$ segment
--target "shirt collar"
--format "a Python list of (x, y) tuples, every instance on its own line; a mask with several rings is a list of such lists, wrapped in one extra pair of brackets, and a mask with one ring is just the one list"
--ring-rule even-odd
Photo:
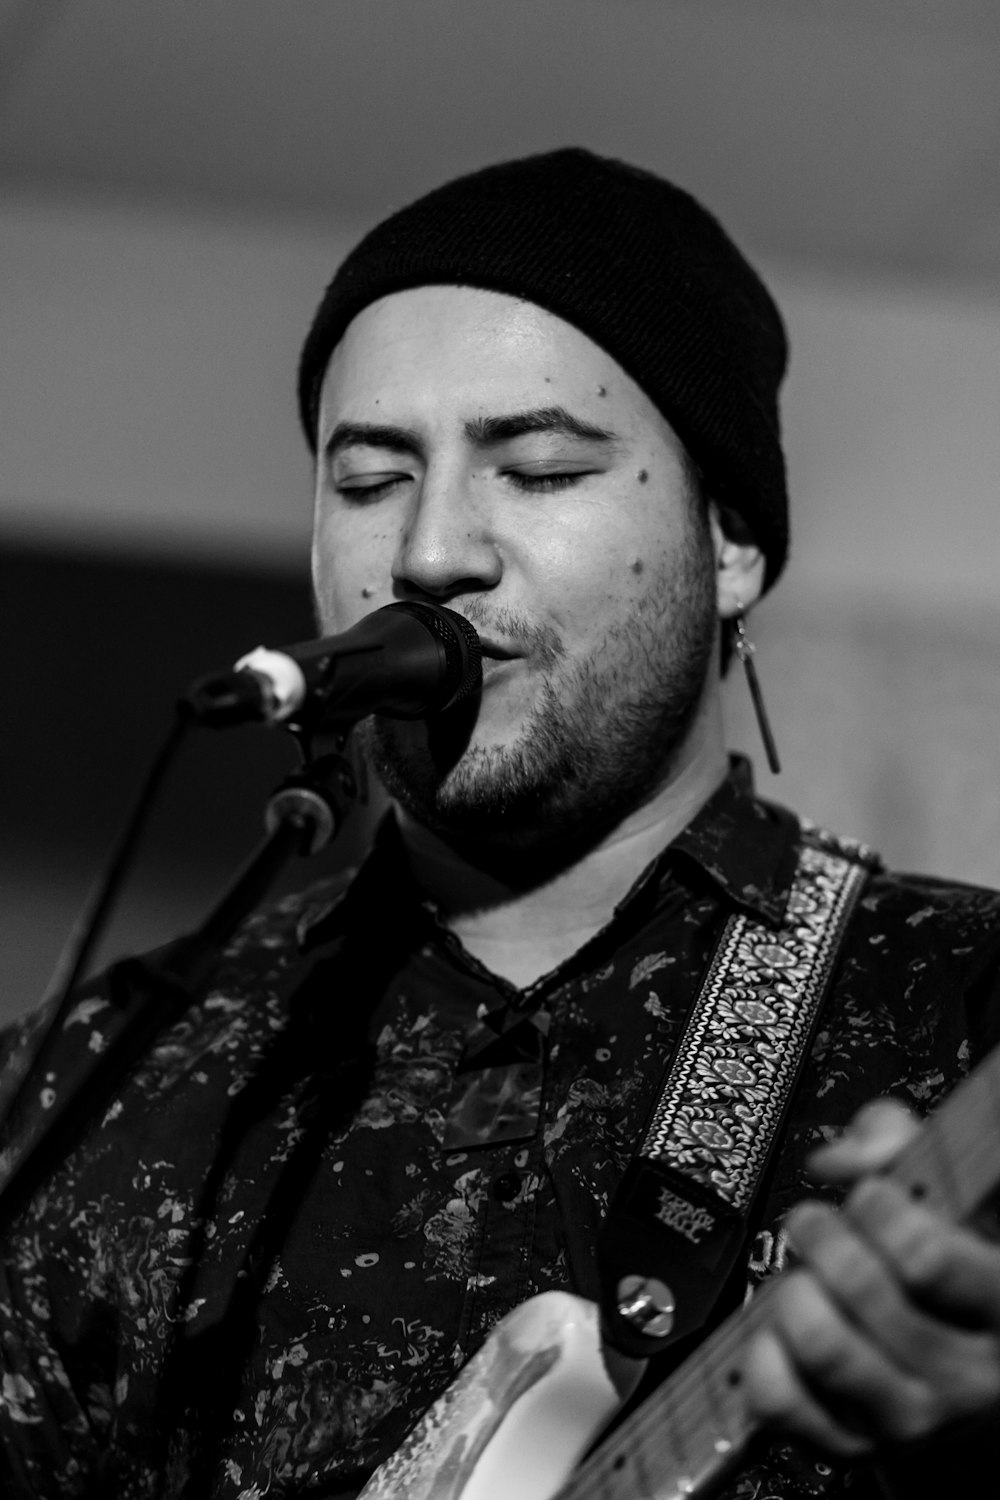
[(755, 797), (750, 763), (743, 757), (733, 756), (727, 777), (686, 827), (664, 852), (659, 863), (694, 862), (733, 902), (775, 926), (782, 922), (797, 864), (800, 823), (789, 811)]
[[(661, 884), (681, 864), (695, 865), (734, 903), (777, 927), (783, 918), (796, 867), (799, 825), (792, 813), (755, 797), (750, 763), (743, 757), (733, 756), (727, 776), (689, 824), (645, 870), (616, 910), (615, 917), (622, 917), (639, 895)], [(431, 931), (434, 917), (409, 874), (396, 821), (390, 814), (381, 823), (371, 852), (345, 894), (318, 911), (311, 910), (299, 925), (300, 948), (307, 952), (347, 930), (368, 901), (375, 901), (375, 909), (393, 913), (395, 921), (407, 907), (419, 923), (418, 910)]]

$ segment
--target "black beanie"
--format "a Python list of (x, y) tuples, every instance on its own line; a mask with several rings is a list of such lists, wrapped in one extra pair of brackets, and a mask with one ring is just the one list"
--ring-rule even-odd
[(492, 290), (530, 300), (578, 328), (619, 362), (665, 416), (704, 475), (708, 495), (741, 517), (767, 558), (766, 587), (773, 583), (784, 565), (788, 543), (787, 498), (777, 396), (787, 363), (787, 342), (780, 312), (760, 279), (718, 223), (691, 195), (650, 172), (573, 147), (486, 168), (441, 186), (379, 224), (347, 256), (324, 295), (302, 350), (298, 385), (300, 415), (311, 447), (316, 448), (319, 395), (329, 358), (352, 318), (365, 306), (389, 293), (427, 284), (460, 284)]

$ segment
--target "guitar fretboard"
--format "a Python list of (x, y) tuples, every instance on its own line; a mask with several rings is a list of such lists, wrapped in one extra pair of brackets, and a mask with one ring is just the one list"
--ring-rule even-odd
[[(755, 1431), (744, 1393), (742, 1354), (749, 1335), (767, 1318), (772, 1283), (765, 1283), (748, 1305), (725, 1321), (684, 1365), (648, 1398), (587, 1461), (560, 1492), (558, 1500), (678, 1500), (696, 1493), (734, 1462)], [(948, 1097), (886, 1174), (926, 1204), (958, 1221), (967, 1217), (1000, 1181), (1000, 1051), (999, 1047)]]

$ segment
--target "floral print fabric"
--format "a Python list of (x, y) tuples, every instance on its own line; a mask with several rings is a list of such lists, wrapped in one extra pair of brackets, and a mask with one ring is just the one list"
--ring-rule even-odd
[[(601, 1219), (643, 1131), (687, 1010), (697, 994), (725, 918), (736, 909), (779, 922), (796, 860), (797, 820), (754, 799), (739, 767), (689, 827), (642, 877), (601, 934), (526, 992), (516, 990), (472, 960), (408, 885), (391, 825), (352, 884), (314, 888), (251, 919), (222, 960), (208, 992), (163, 1036), (99, 1122), (4, 1236), (0, 1284), (0, 1490), (6, 1498), (113, 1495), (120, 1500), (254, 1500), (266, 1496), (331, 1496), (354, 1489), (388, 1455), (507, 1309), (552, 1286), (596, 1295), (594, 1246)], [(782, 1267), (781, 1213), (806, 1191), (803, 1157), (873, 1095), (892, 1091), (921, 1111), (931, 1108), (999, 1033), (1000, 898), (988, 891), (883, 873), (874, 874), (855, 914), (746, 1273), (751, 1284)], [(530, 1124), (471, 1145), (453, 1146), (456, 1096), (465, 1122), (477, 1113), (465, 1090), (486, 1015), (497, 1032), (541, 1037)], [(864, 1481), (777, 1447), (755, 1457), (729, 1488), (733, 1499), (833, 1492)], [(99, 987), (63, 1028), (66, 1067), (77, 1049), (98, 1046), (108, 1007)], [(12, 1078), (30, 1047), (36, 1017), (6, 1038)], [(489, 1106), (505, 1059), (490, 1051)]]

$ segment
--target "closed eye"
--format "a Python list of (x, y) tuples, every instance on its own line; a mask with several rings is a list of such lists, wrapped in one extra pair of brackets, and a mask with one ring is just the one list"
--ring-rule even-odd
[(337, 481), (334, 487), (339, 495), (357, 503), (378, 499), (396, 485), (408, 479), (407, 475), (390, 473), (388, 474), (368, 474), (353, 476)]
[(518, 470), (507, 470), (504, 475), (517, 489), (529, 493), (544, 493), (568, 488), (595, 471), (581, 470), (531, 473)]
[[(503, 470), (502, 475), (516, 489), (524, 493), (535, 494), (558, 491), (572, 486), (596, 471), (588, 469), (550, 470), (528, 471), (520, 468)], [(409, 482), (413, 475), (390, 472), (381, 472), (346, 476), (335, 482), (334, 488), (339, 495), (352, 503), (361, 504), (383, 497), (398, 484)]]

